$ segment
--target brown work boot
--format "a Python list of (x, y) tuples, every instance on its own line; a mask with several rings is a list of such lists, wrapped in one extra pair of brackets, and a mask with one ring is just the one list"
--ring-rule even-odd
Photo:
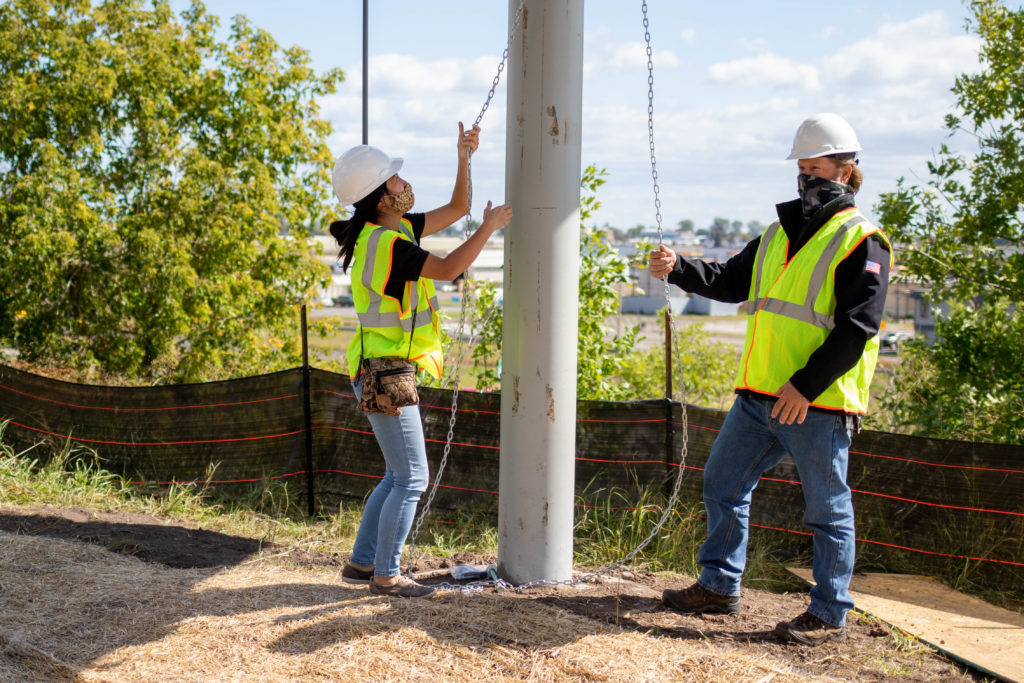
[(723, 596), (708, 590), (695, 583), (685, 589), (679, 590), (665, 590), (662, 597), (663, 603), (666, 607), (681, 612), (700, 614), (710, 613), (733, 614), (739, 612), (741, 604), (739, 596)]
[(775, 635), (785, 640), (793, 640), (807, 645), (814, 646), (827, 642), (844, 640), (846, 636), (845, 626), (834, 626), (807, 612), (806, 611), (791, 621), (780, 622), (773, 631)]
[(369, 589), (371, 594), (395, 597), (410, 598), (430, 598), (434, 596), (436, 592), (435, 587), (420, 584), (404, 576), (399, 575), (396, 582), (389, 584), (385, 584), (379, 583), (375, 580), (370, 582)]
[(373, 570), (372, 566), (369, 570), (363, 570), (346, 561), (341, 575), (343, 583), (356, 584), (369, 584), (373, 576)]

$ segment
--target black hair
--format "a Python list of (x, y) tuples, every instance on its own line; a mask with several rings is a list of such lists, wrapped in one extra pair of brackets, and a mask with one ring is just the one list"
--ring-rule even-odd
[(329, 232), (336, 240), (339, 246), (339, 259), (342, 263), (343, 272), (347, 271), (352, 261), (355, 245), (365, 224), (375, 222), (378, 218), (377, 207), (381, 198), (387, 194), (386, 183), (383, 183), (365, 197), (354, 203), (354, 212), (350, 219), (331, 222)]

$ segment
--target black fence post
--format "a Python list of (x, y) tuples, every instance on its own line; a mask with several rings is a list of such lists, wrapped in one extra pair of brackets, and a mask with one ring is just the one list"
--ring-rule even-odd
[(665, 396), (670, 402), (673, 394), (672, 371), (672, 338), (671, 321), (670, 317), (671, 313), (668, 306), (666, 306), (664, 323), (665, 327)]
[(665, 328), (665, 393), (666, 415), (665, 448), (665, 454), (666, 470), (669, 475), (665, 480), (666, 494), (671, 495), (672, 466), (674, 462), (673, 458), (674, 448), (673, 404), (672, 359), (672, 341), (671, 314), (670, 307), (666, 305), (664, 322)]
[(311, 518), (315, 512), (314, 484), (313, 442), (311, 410), (311, 386), (308, 350), (307, 315), (306, 305), (304, 303), (301, 307), (302, 372), (303, 376), (303, 403), (306, 458), (306, 469), (308, 514)]

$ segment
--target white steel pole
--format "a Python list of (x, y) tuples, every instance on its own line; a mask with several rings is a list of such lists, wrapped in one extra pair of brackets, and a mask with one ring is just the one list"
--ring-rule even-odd
[[(506, 169), (506, 195), (515, 213), (505, 238), (499, 502), (499, 571), (503, 578), (517, 584), (543, 579), (561, 581), (572, 577), (575, 447), (579, 221), (581, 155), (583, 0), (526, 0), (522, 19), (509, 55)], [(510, 0), (510, 24), (521, 0)]]

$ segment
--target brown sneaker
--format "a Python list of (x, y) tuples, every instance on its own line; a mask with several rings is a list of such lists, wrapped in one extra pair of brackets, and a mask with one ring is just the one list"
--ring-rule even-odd
[(373, 569), (367, 570), (362, 570), (346, 561), (342, 573), (342, 582), (352, 584), (369, 584), (373, 576)]
[(399, 576), (396, 583), (389, 585), (383, 585), (371, 580), (369, 587), (371, 594), (387, 596), (407, 598), (431, 598), (436, 592), (435, 587), (420, 584), (403, 576)]
[(732, 614), (739, 612), (741, 604), (739, 596), (723, 596), (708, 590), (695, 583), (685, 589), (679, 590), (664, 590), (662, 599), (665, 606), (676, 611), (699, 614), (711, 613)]
[(834, 626), (807, 612), (806, 611), (791, 621), (778, 623), (773, 632), (775, 635), (785, 640), (794, 640), (807, 645), (814, 646), (827, 642), (844, 640), (846, 636), (845, 626)]

